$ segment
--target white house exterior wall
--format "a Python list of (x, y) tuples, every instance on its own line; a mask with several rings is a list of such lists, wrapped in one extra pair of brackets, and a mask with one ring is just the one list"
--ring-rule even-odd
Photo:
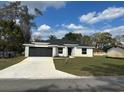
[(93, 49), (89, 48), (88, 50), (87, 48), (87, 56), (92, 57), (93, 57)]
[(53, 57), (57, 55), (57, 47), (53, 47), (52, 50), (52, 55)]
[(29, 46), (26, 46), (25, 49), (25, 57), (28, 57), (29, 55)]
[(65, 47), (63, 49), (63, 54), (66, 58), (68, 55), (68, 49), (69, 48)]
[(72, 50), (71, 56), (75, 57), (73, 56), (75, 56), (75, 51), (76, 53), (75, 48), (77, 47), (72, 48)]
[(34, 45), (34, 47), (50, 47), (47, 45)]
[(66, 57), (68, 55), (68, 51), (67, 47), (63, 47), (63, 51), (61, 54), (59, 53), (58, 52), (58, 56), (62, 56)]
[(73, 56), (76, 57), (93, 57), (93, 49), (87, 48), (86, 54), (82, 54), (82, 48), (75, 47), (74, 49), (74, 53)]

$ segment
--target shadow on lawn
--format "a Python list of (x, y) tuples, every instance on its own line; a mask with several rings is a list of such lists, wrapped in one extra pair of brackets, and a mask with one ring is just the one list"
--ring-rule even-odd
[(84, 67), (80, 69), (83, 71), (87, 71), (93, 75), (104, 76), (111, 76), (124, 75), (124, 65), (113, 64), (107, 63), (103, 63), (103, 65), (99, 66), (94, 65), (90, 65), (90, 67)]

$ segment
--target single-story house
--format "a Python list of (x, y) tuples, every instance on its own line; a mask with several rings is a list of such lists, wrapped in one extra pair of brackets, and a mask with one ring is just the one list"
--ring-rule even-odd
[(23, 44), (25, 47), (25, 57), (53, 57), (57, 56), (70, 57), (68, 56), (75, 57), (93, 57), (93, 48), (95, 47), (91, 46), (85, 46), (80, 44), (76, 42), (74, 42), (66, 41), (66, 42), (62, 40), (56, 40), (58, 41), (53, 41), (37, 42), (33, 42), (29, 44)]
[(107, 57), (118, 58), (124, 58), (124, 46), (115, 46), (117, 47), (110, 48), (107, 52)]

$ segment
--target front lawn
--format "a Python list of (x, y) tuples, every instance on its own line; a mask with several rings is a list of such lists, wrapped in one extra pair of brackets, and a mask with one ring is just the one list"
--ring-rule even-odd
[(0, 70), (1, 70), (10, 66), (18, 63), (25, 59), (25, 57), (23, 56), (17, 56), (19, 57), (9, 58), (1, 58), (0, 61)]
[(124, 59), (117, 59), (107, 58), (103, 56), (95, 56), (91, 58), (86, 57), (74, 58), (68, 59), (67, 63), (65, 60), (65, 58), (61, 58), (61, 59), (54, 58), (54, 62), (56, 69), (69, 73), (81, 76), (111, 76), (120, 75), (124, 75)]

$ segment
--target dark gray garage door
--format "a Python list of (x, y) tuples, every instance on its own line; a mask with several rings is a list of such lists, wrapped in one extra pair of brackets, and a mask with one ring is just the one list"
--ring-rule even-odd
[(42, 57), (51, 57), (52, 55), (52, 48), (44, 47), (30, 47), (29, 50), (29, 56)]

